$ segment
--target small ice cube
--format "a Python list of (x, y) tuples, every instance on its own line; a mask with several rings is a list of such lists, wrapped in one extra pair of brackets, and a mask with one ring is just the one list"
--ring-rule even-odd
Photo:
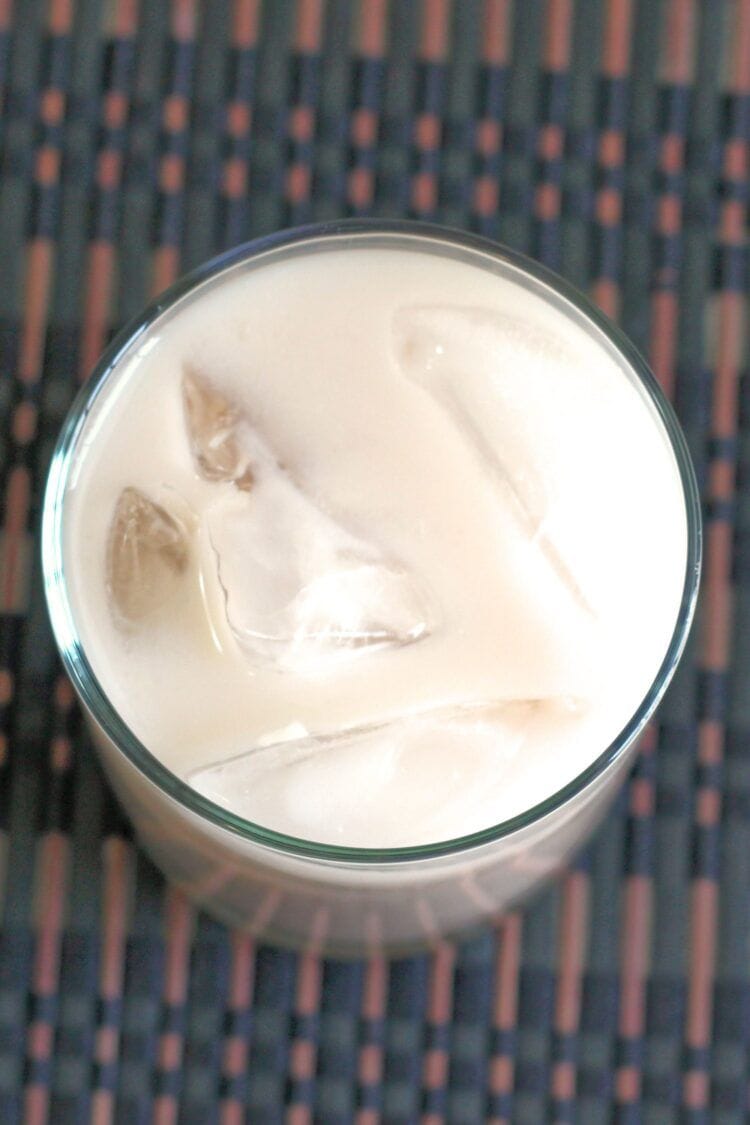
[(209, 481), (234, 483), (239, 490), (248, 491), (252, 486), (254, 478), (248, 452), (243, 446), (238, 432), (243, 420), (239, 410), (207, 379), (188, 366), (183, 373), (182, 391), (185, 416), (191, 451), (199, 473)]
[(335, 842), (338, 838), (354, 845), (390, 846), (416, 842), (443, 833), (458, 835), (488, 815), (485, 805), (522, 749), (540, 703), (528, 701), (504, 703), (482, 702), (438, 706), (382, 721), (260, 746), (222, 762), (193, 771), (186, 780), (207, 798), (250, 819), (305, 838)]
[(106, 555), (106, 579), (110, 602), (116, 617), (123, 623), (134, 623), (151, 614), (172, 595), (175, 578), (186, 570), (189, 556), (187, 535), (182, 525), (163, 507), (134, 487), (126, 487), (121, 492), (115, 507), (108, 535)]
[(266, 466), (249, 495), (228, 494), (219, 498), (208, 513), (208, 533), (217, 558), (219, 578), (225, 594), (228, 623), (239, 645), (251, 658), (286, 670), (312, 672), (328, 661), (387, 646), (409, 644), (427, 635), (432, 621), (426, 598), (412, 574), (371, 543), (349, 532), (301, 491), (282, 468)]

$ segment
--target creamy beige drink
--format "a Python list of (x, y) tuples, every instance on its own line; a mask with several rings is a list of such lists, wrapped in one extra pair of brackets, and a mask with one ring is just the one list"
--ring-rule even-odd
[[(113, 369), (81, 432), (67, 481), (61, 543), (71, 616), (91, 666), (111, 705), (150, 754), (194, 791), (243, 820), (303, 841), (377, 850), (443, 843), (523, 814), (571, 783), (616, 739), (646, 697), (673, 640), (685, 584), (688, 532), (684, 488), (675, 453), (654, 403), (610, 340), (556, 294), (489, 256), (439, 254), (425, 239), (362, 239), (239, 265), (189, 293), (133, 342)], [(137, 803), (139, 784), (151, 805), (165, 798), (130, 766), (121, 785)], [(391, 868), (391, 886), (415, 880)], [(404, 922), (398, 938), (415, 936)]]

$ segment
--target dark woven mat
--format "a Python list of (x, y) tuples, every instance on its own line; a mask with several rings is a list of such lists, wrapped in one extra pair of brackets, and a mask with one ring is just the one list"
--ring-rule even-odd
[[(389, 1123), (731, 1123), (745, 1121), (750, 1077), (750, 625), (750, 404), (747, 375), (748, 208), (750, 149), (750, 3), (746, 0), (242, 0), (1, 0), (0, 5), (0, 392), (3, 515), (0, 536), (0, 888), (0, 1122), (188, 1125)], [(484, 232), (539, 257), (591, 293), (650, 357), (686, 428), (704, 491), (708, 539), (703, 611), (686, 659), (626, 791), (595, 841), (561, 882), (494, 931), (456, 949), (400, 961), (340, 964), (254, 946), (186, 907), (135, 847), (102, 781), (53, 647), (43, 604), (36, 538), (43, 482), (53, 441), (77, 385), (112, 331), (176, 274), (231, 243), (301, 221), (362, 213), (430, 218)]]

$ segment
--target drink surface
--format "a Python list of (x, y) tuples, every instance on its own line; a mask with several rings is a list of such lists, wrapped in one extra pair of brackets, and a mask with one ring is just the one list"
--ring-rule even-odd
[(113, 704), (137, 736), (167, 767), (219, 804), (266, 827), (305, 839), (356, 846), (393, 847), (451, 839), (494, 824), (536, 805), (578, 775), (616, 737), (645, 695), (665, 655), (680, 605), (686, 558), (685, 506), (675, 458), (657, 415), (622, 358), (580, 315), (509, 267), (489, 268), (420, 251), (363, 247), (303, 253), (215, 278), (156, 322), (121, 361), (89, 419), (66, 494), (65, 557), (73, 611), (90, 663)]

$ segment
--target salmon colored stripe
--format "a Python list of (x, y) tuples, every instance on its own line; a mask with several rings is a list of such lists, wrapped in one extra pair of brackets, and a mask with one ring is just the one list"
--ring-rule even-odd
[(124, 972), (128, 906), (131, 887), (131, 847), (125, 840), (114, 836), (106, 839), (103, 846), (104, 858), (102, 924), (103, 936), (100, 975), (100, 993), (106, 1000), (114, 1000), (121, 996)]
[(497, 212), (499, 201), (499, 185), (493, 177), (485, 176), (477, 178), (474, 194), (474, 207), (481, 216), (489, 216)]
[(311, 1107), (296, 1105), (289, 1108), (285, 1120), (286, 1125), (312, 1125), (313, 1119)]
[(443, 1024), (449, 1022), (452, 1016), (453, 996), (453, 979), (456, 956), (455, 946), (448, 943), (443, 943), (435, 951), (431, 959), (431, 971), (428, 998), (427, 1019), (434, 1024)]
[(50, 1057), (54, 1039), (54, 1030), (51, 1024), (43, 1020), (37, 1020), (29, 1025), (27, 1037), (27, 1053), (30, 1058), (36, 1061), (41, 1061)]
[(594, 301), (605, 314), (615, 321), (618, 320), (620, 300), (619, 288), (616, 283), (608, 279), (601, 279), (593, 285), (592, 296)]
[(0, 28), (6, 29), (10, 23), (13, 12), (13, 0), (0, 0)]
[(103, 240), (98, 240), (92, 243), (89, 251), (85, 302), (83, 318), (79, 365), (79, 379), (84, 380), (90, 373), (104, 348), (109, 324), (110, 308), (115, 258), (115, 251), (111, 243)]
[(652, 315), (651, 334), (649, 351), (651, 367), (667, 397), (672, 398), (674, 390), (676, 346), (679, 310), (677, 298), (673, 292), (662, 291), (655, 294), (652, 303)]
[(626, 1038), (636, 1038), (643, 1034), (645, 1027), (645, 989), (648, 972), (651, 935), (652, 890), (650, 877), (633, 874), (626, 879), (624, 895), (621, 954), (619, 1033)]
[(708, 493), (713, 500), (722, 501), (731, 501), (735, 488), (735, 467), (731, 460), (720, 459), (712, 462), (709, 471), (709, 482)]
[(445, 59), (448, 48), (448, 41), (450, 10), (450, 0), (422, 0), (422, 17), (419, 46), (419, 56), (423, 61), (432, 62), (441, 62)]
[(641, 1071), (635, 1066), (622, 1066), (617, 1069), (615, 1081), (615, 1090), (617, 1101), (621, 1103), (631, 1103), (639, 1100), (641, 1093)]
[(727, 200), (722, 207), (719, 236), (720, 244), (740, 246), (744, 244), (746, 236), (745, 226), (746, 218), (746, 206), (739, 200)]
[(682, 223), (682, 201), (680, 197), (673, 193), (662, 195), (657, 204), (657, 229), (660, 234), (666, 237), (672, 237), (679, 233)]
[(653, 783), (645, 778), (636, 778), (631, 783), (631, 791), (630, 810), (633, 816), (640, 818), (647, 818), (653, 816), (655, 811), (655, 796)]
[(424, 172), (414, 175), (412, 190), (412, 200), (415, 211), (425, 213), (433, 211), (437, 204), (437, 192), (438, 188), (436, 178), (433, 174)]
[(719, 300), (718, 349), (712, 418), (713, 426), (713, 436), (720, 438), (733, 437), (737, 429), (737, 382), (743, 353), (746, 310), (745, 306), (746, 296), (740, 293), (723, 292)]
[(35, 896), (35, 916), (38, 933), (33, 974), (35, 992), (40, 995), (52, 995), (57, 991), (60, 945), (67, 880), (68, 856), (69, 843), (65, 835), (58, 831), (51, 831), (40, 841)]
[(620, 78), (626, 75), (629, 67), (630, 55), (632, 11), (632, 0), (608, 0), (605, 21), (602, 49), (602, 71), (606, 78)]
[(99, 1089), (93, 1092), (91, 1103), (91, 1112), (90, 1125), (112, 1125), (114, 1118), (114, 1095), (108, 1090)]
[(135, 36), (138, 27), (139, 5), (139, 0), (117, 0), (114, 4), (105, 4), (102, 9), (103, 23), (103, 35), (108, 38), (131, 38)]
[(161, 1095), (155, 1099), (154, 1104), (152, 1121), (151, 1125), (177, 1125), (178, 1117), (178, 1106), (175, 1098), (168, 1095)]
[(4, 707), (9, 704), (13, 697), (14, 689), (14, 680), (12, 672), (8, 669), (2, 669), (0, 672), (0, 707)]
[(300, 955), (298, 966), (296, 989), (295, 1010), (299, 1015), (308, 1016), (317, 1012), (319, 1006), (322, 977), (322, 967), (320, 959), (317, 954), (307, 952)]
[(582, 972), (586, 951), (586, 940), (588, 923), (589, 883), (588, 877), (583, 872), (571, 872), (565, 878), (563, 889), (562, 917), (559, 944), (558, 987), (555, 1011), (555, 1026), (557, 1031), (563, 1034), (572, 1034), (578, 1030), (580, 1015)]
[(48, 21), (48, 26), (49, 30), (52, 35), (65, 35), (71, 30), (73, 19), (74, 9), (73, 0), (49, 0)]
[(558, 1101), (570, 1101), (575, 1097), (576, 1089), (576, 1073), (574, 1065), (568, 1061), (561, 1061), (553, 1065), (551, 1085), (551, 1090), (553, 1098)]
[(229, 997), (231, 1006), (235, 1011), (250, 1007), (254, 992), (255, 970), (255, 947), (251, 938), (246, 935), (234, 932), (231, 936), (232, 959)]
[(685, 137), (678, 133), (669, 133), (663, 136), (661, 143), (660, 160), (661, 166), (668, 175), (676, 175), (682, 170), (684, 163)]
[(52, 739), (50, 749), (49, 760), (52, 773), (60, 774), (70, 767), (72, 756), (72, 748), (70, 739), (64, 736), (57, 736)]
[(702, 635), (702, 665), (709, 671), (724, 672), (729, 665), (733, 624), (731, 578), (733, 543), (733, 528), (725, 521), (715, 521), (708, 527), (705, 539), (705, 566), (706, 576), (703, 584)]
[(119, 1034), (117, 1026), (100, 1026), (97, 1030), (95, 1038), (95, 1059), (101, 1064), (106, 1066), (110, 1065), (116, 1060), (119, 1043)]
[(546, 14), (545, 46), (543, 59), (544, 65), (548, 70), (556, 72), (567, 70), (569, 65), (572, 29), (572, 0), (548, 0)]
[(729, 179), (742, 180), (747, 177), (750, 163), (750, 146), (747, 141), (740, 138), (727, 140), (724, 146), (723, 165), (724, 175)]
[(13, 412), (11, 420), (11, 430), (14, 441), (19, 445), (29, 445), (36, 435), (38, 413), (36, 405), (30, 401), (26, 400), (18, 403)]
[(695, 797), (695, 820), (697, 825), (704, 828), (710, 828), (716, 826), (720, 821), (722, 800), (720, 790), (708, 787), (697, 789)]
[(227, 1038), (224, 1056), (224, 1073), (232, 1077), (236, 1077), (244, 1073), (248, 1054), (247, 1043), (241, 1036), (231, 1036)]
[(381, 956), (375, 956), (368, 959), (363, 989), (362, 1012), (363, 1018), (367, 1020), (378, 1020), (384, 1016), (386, 1003), (388, 976), (388, 966), (386, 960)]
[(167, 1004), (178, 1005), (184, 1002), (187, 994), (192, 923), (193, 914), (191, 906), (181, 892), (171, 887), (166, 892), (165, 927), (167, 946), (163, 999)]
[(723, 749), (724, 733), (721, 724), (714, 720), (706, 720), (701, 724), (700, 733), (700, 741), (698, 749), (698, 759), (700, 763), (708, 766), (719, 764), (723, 757)]
[(232, 38), (235, 46), (244, 49), (254, 46), (257, 40), (260, 20), (261, 6), (260, 0), (234, 0), (232, 22)]
[(545, 222), (551, 221), (559, 216), (561, 205), (561, 191), (557, 185), (550, 183), (540, 183), (537, 188), (535, 195), (535, 211), (539, 219)]
[(671, 84), (688, 84), (693, 77), (696, 15), (695, 0), (669, 0), (666, 16), (661, 56), (663, 61), (661, 75), (662, 81)]
[(731, 92), (735, 94), (746, 94), (750, 92), (750, 0), (737, 0), (736, 14), (737, 24), (733, 38), (734, 52), (732, 63), (732, 75)]
[(179, 1068), (182, 1056), (182, 1036), (176, 1032), (165, 1032), (160, 1037), (158, 1053), (158, 1064), (160, 1069), (164, 1071), (173, 1071)]
[(360, 0), (358, 12), (359, 16), (358, 34), (356, 38), (356, 46), (359, 54), (374, 57), (381, 57), (385, 54), (388, 13), (388, 0)]
[(10, 535), (19, 535), (25, 530), (31, 491), (31, 485), (27, 471), (22, 465), (18, 465), (9, 472), (6, 493), (6, 525), (3, 530)]
[(35, 382), (41, 374), (53, 265), (53, 248), (50, 239), (39, 238), (31, 241), (28, 249), (24, 290), (24, 316), (19, 350), (18, 369), (19, 378), (26, 383)]
[(382, 1075), (382, 1049), (375, 1044), (368, 1044), (363, 1046), (360, 1052), (358, 1070), (359, 1080), (362, 1085), (375, 1085), (380, 1082)]
[(187, 42), (195, 38), (196, 30), (196, 0), (172, 0), (170, 18), (171, 33), (178, 42)]
[(119, 0), (116, 10), (116, 17), (115, 30), (117, 35), (123, 37), (131, 37), (135, 35), (138, 27), (139, 11), (139, 0)]
[[(427, 1091), (440, 1089), (445, 1086), (448, 1077), (449, 1059), (448, 1053), (445, 1049), (435, 1048), (427, 1051), (423, 1060), (422, 1075), (423, 1088)], [(424, 1115), (422, 1119), (422, 1125), (429, 1125), (430, 1115)]]
[(25, 467), (19, 465), (10, 470), (6, 490), (6, 503), (5, 524), (3, 540), (3, 587), (2, 591), (3, 607), (12, 613), (17, 603), (17, 598), (25, 553), (25, 529), (30, 505), (31, 491), (31, 482), (29, 472)]
[(294, 48), (298, 53), (312, 54), (318, 51), (321, 44), (323, 28), (323, 0), (297, 0), (297, 5), (295, 25)]
[(718, 908), (718, 886), (713, 879), (703, 877), (694, 880), (691, 897), (690, 920), (691, 947), (688, 979), (690, 984), (688, 998), (686, 1038), (689, 1048), (702, 1049), (710, 1044), (713, 1013), (713, 988)]
[(512, 0), (485, 0), (482, 33), (482, 57), (484, 62), (493, 65), (503, 65), (507, 62), (510, 39), (510, 24), (512, 5)]
[(157, 296), (167, 288), (176, 279), (179, 269), (179, 254), (177, 248), (170, 246), (163, 246), (156, 250), (154, 256), (154, 262), (152, 292), (152, 296)]
[(685, 1073), (684, 1082), (684, 1103), (689, 1109), (698, 1110), (707, 1109), (710, 1093), (710, 1082), (709, 1075), (702, 1071), (693, 1071)]
[(518, 991), (521, 949), (522, 924), (520, 915), (514, 913), (505, 918), (497, 929), (496, 950), (496, 985), (494, 994), (493, 1023), (501, 1030), (507, 1030), (516, 1026), (518, 1006)]
[[(388, 978), (388, 964), (382, 956), (372, 956), (366, 965), (361, 1008), (362, 1019), (368, 1021), (377, 1021), (383, 1018), (386, 1011)], [(383, 1069), (383, 1047), (377, 1044), (363, 1044), (359, 1051), (357, 1075), (360, 1086), (375, 1086), (381, 1081)], [(356, 1125), (369, 1125), (380, 1120), (380, 1115), (373, 1109), (359, 1109), (355, 1119)]]
[(514, 1060), (506, 1055), (493, 1057), (490, 1063), (490, 1088), (496, 1094), (506, 1094), (512, 1091), (514, 1080)]
[(245, 1109), (243, 1105), (235, 1100), (222, 1104), (220, 1115), (220, 1125), (246, 1125)]
[(310, 1040), (299, 1039), (292, 1042), (290, 1058), (290, 1073), (294, 1081), (305, 1082), (313, 1078), (315, 1072), (317, 1052), (316, 1044)]
[(24, 1100), (24, 1125), (48, 1125), (49, 1085), (42, 1086), (34, 1085), (27, 1089)]

